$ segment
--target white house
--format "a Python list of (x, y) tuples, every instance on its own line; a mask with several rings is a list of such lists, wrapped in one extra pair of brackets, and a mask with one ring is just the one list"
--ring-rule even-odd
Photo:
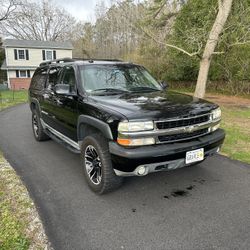
[(12, 89), (28, 89), (30, 84), (31, 78), (35, 70), (39, 65), (43, 61), (51, 60), (59, 58), (72, 58), (72, 51), (73, 47), (71, 42), (67, 41), (63, 42), (47, 41), (41, 41), (6, 39), (3, 43), (3, 47), (5, 50), (5, 59), (1, 67), (2, 70), (7, 70), (8, 87)]

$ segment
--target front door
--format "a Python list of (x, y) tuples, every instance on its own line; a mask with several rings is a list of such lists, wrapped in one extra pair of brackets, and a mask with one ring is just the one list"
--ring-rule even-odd
[(56, 122), (57, 122), (56, 126), (56, 130), (73, 140), (77, 142), (77, 130), (78, 108), (78, 98), (76, 94), (77, 93), (76, 76), (74, 68), (71, 66), (65, 66), (61, 71), (57, 83), (69, 85), (70, 93), (69, 95), (58, 94), (54, 92), (53, 101), (54, 108), (53, 113), (55, 117)]

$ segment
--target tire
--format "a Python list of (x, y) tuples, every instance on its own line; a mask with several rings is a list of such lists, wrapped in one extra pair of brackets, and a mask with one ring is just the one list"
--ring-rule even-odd
[(113, 169), (107, 141), (101, 134), (97, 133), (86, 137), (83, 141), (81, 148), (81, 159), (84, 171), (84, 175), (91, 190), (99, 194), (103, 194), (109, 192), (118, 188), (122, 184), (123, 178), (116, 175)]
[(45, 141), (50, 139), (50, 137), (45, 133), (40, 120), (40, 117), (37, 111), (35, 110), (33, 110), (32, 115), (32, 127), (34, 136), (37, 141)]

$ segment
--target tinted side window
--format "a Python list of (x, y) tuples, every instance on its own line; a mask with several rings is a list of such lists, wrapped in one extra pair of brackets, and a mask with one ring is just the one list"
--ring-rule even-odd
[(54, 68), (50, 68), (48, 75), (48, 79), (46, 84), (46, 88), (50, 89), (54, 89), (52, 88), (58, 83), (58, 79), (59, 73), (61, 68), (59, 67), (52, 67)]
[(73, 67), (69, 66), (68, 66), (63, 69), (63, 71), (61, 81), (62, 84), (65, 84), (70, 85), (70, 90), (71, 92), (75, 92), (76, 90), (76, 82), (75, 73)]
[(31, 85), (31, 87), (32, 89), (41, 90), (44, 88), (46, 82), (47, 76), (47, 68), (45, 69), (40, 69), (35, 72), (32, 78)]

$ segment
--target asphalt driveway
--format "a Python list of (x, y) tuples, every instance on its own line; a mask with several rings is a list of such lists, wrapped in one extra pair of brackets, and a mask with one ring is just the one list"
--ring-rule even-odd
[(127, 179), (122, 187), (115, 192), (103, 196), (99, 196), (91, 192), (85, 183), (78, 155), (72, 153), (54, 141), (36, 142), (33, 138), (31, 123), (31, 115), (27, 105), (22, 105), (0, 112), (0, 148), (25, 183), (38, 209), (50, 240), (55, 250), (102, 249), (107, 250), (118, 249), (200, 249), (250, 249), (250, 166), (221, 156), (216, 156), (195, 167), (179, 169), (175, 171), (152, 174), (145, 177), (135, 177)]

